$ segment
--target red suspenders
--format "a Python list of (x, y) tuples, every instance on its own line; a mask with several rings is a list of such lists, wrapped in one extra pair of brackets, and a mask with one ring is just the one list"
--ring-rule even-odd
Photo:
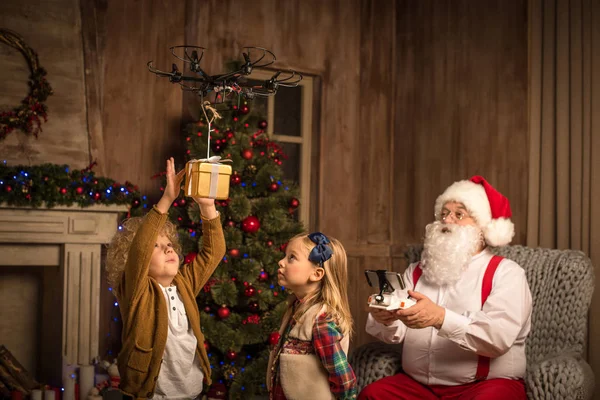
[[(491, 292), (493, 279), (496, 270), (503, 257), (494, 255), (489, 262), (484, 275), (482, 283), (481, 304), (483, 305)], [(478, 361), (477, 369), (475, 377), (476, 380), (486, 380), (489, 373), (490, 363), (490, 358), (480, 355)], [(413, 271), (413, 290), (415, 290), (417, 283), (423, 272), (419, 263)]]

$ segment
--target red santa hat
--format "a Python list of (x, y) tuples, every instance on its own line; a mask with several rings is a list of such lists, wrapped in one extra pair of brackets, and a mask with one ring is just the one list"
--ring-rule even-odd
[(443, 206), (448, 202), (458, 202), (463, 204), (482, 230), (485, 239), (488, 244), (492, 246), (503, 246), (510, 243), (514, 235), (514, 225), (510, 219), (512, 215), (508, 199), (501, 194), (493, 187), (481, 176), (474, 176), (468, 180), (464, 180), (456, 182), (450, 186), (436, 199), (435, 208), (435, 213), (439, 215)]

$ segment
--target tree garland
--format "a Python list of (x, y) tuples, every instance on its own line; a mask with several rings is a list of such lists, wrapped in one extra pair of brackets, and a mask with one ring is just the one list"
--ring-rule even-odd
[(10, 111), (6, 111), (0, 112), (0, 141), (5, 139), (7, 135), (15, 129), (19, 129), (27, 134), (32, 134), (37, 138), (42, 129), (41, 127), (42, 121), (47, 122), (47, 107), (44, 103), (53, 92), (51, 87), (45, 77), (47, 73), (45, 69), (40, 66), (37, 54), (24, 42), (23, 38), (13, 31), (6, 29), (0, 29), (0, 41), (20, 51), (25, 57), (29, 66), (31, 73), (29, 80), (29, 94), (21, 101), (21, 105)]
[(144, 215), (147, 207), (146, 197), (140, 194), (138, 187), (127, 181), (123, 184), (118, 183), (111, 179), (102, 177), (96, 177), (92, 169), (95, 163), (82, 170), (71, 170), (67, 165), (47, 164), (28, 166), (19, 165), (9, 166), (4, 163), (0, 163), (0, 203), (12, 206), (48, 207), (77, 205), (85, 207), (97, 204), (114, 205), (130, 205), (130, 215)]

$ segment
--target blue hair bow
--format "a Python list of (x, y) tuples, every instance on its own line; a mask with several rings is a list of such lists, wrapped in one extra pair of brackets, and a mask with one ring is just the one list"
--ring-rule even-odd
[(317, 245), (311, 250), (308, 258), (311, 262), (316, 263), (322, 266), (324, 262), (328, 260), (332, 257), (333, 253), (332, 249), (326, 244), (330, 243), (329, 239), (323, 234), (319, 232), (315, 232), (308, 235), (309, 239)]

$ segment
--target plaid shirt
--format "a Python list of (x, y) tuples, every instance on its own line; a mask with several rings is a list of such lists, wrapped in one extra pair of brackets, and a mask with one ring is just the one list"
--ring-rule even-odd
[[(327, 314), (323, 314), (318, 317), (313, 329), (313, 337), (310, 350), (318, 356), (328, 374), (331, 392), (337, 399), (357, 399), (357, 382), (354, 372), (347, 359), (346, 354), (342, 348), (340, 342), (343, 338), (340, 328), (332, 321), (327, 321)], [(275, 373), (273, 377), (274, 384), (270, 395), (270, 399), (275, 400), (287, 400), (283, 391), (279, 380), (278, 365), (273, 369)], [(285, 347), (288, 338), (288, 334), (295, 324), (295, 322), (292, 318), (280, 340), (279, 347)]]
[(327, 314), (321, 314), (313, 328), (313, 346), (323, 365), (329, 374), (330, 389), (336, 398), (345, 399), (353, 399), (357, 397), (357, 381), (353, 370), (348, 361), (340, 342), (344, 337), (339, 327), (332, 321), (327, 321)]

